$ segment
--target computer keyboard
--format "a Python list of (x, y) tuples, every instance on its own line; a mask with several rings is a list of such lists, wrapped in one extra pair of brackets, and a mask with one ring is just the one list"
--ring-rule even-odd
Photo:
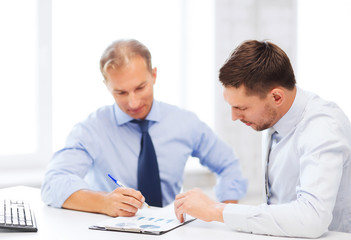
[(10, 200), (6, 199), (4, 200), (0, 200), (0, 230), (20, 232), (37, 232), (37, 226), (34, 213), (31, 209), (29, 204), (27, 202), (20, 200)]

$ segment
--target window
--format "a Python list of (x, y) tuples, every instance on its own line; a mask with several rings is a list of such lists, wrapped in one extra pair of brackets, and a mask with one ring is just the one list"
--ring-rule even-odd
[[(0, 62), (1, 66), (0, 77), (1, 80), (0, 85), (0, 99), (2, 115), (2, 122), (0, 126), (0, 141), (1, 147), (0, 151), (2, 155), (23, 154), (27, 154), (34, 153), (38, 146), (37, 142), (32, 140), (37, 138), (37, 125), (38, 117), (35, 113), (37, 112), (37, 91), (36, 87), (37, 83), (36, 73), (37, 67), (36, 51), (37, 47), (36, 42), (36, 35), (30, 34), (37, 31), (36, 20), (36, 6), (35, 1), (15, 0), (17, 1), (0, 1), (0, 22), (3, 33), (0, 48)], [(18, 9), (17, 5), (23, 5), (23, 8)], [(18, 148), (19, 145), (23, 147)], [(11, 22), (11, 24), (6, 23)]]
[(48, 143), (47, 124), (42, 124), (43, 119), (47, 119), (45, 110), (46, 103), (42, 92), (49, 92), (50, 88), (42, 88), (43, 78), (46, 70), (44, 66), (40, 68), (41, 57), (45, 57), (45, 53), (41, 52), (43, 45), (39, 45), (43, 42), (42, 36), (38, 34), (41, 26), (38, 22), (41, 15), (36, 0), (9, 0), (0, 2), (0, 27), (2, 34), (0, 48), (0, 62), (1, 66), (0, 77), (0, 101), (2, 114), (0, 128), (0, 142), (1, 146), (0, 151), (0, 159), (2, 168), (21, 166), (27, 167), (37, 165), (50, 155), (50, 143)]

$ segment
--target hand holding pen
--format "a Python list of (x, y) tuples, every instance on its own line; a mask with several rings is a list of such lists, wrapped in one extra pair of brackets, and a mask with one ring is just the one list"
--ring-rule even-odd
[[(124, 187), (124, 185), (118, 180), (113, 177), (109, 174), (108, 173), (108, 177), (114, 182), (115, 182), (115, 183), (117, 186), (117, 188), (122, 187)], [(143, 207), (147, 207), (150, 208), (150, 206), (145, 202), (143, 202)]]

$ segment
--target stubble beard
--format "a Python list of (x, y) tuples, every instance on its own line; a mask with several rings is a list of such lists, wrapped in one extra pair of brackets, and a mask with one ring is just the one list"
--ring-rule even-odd
[(262, 124), (256, 125), (257, 126), (255, 130), (258, 131), (262, 131), (267, 129), (271, 127), (272, 127), (277, 115), (277, 111), (271, 107), (267, 104), (264, 107), (266, 115), (265, 113), (265, 116), (263, 118)]

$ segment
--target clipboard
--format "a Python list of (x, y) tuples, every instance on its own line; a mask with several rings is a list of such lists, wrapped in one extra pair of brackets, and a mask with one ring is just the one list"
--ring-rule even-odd
[(115, 231), (135, 233), (156, 235), (160, 235), (182, 226), (195, 220), (196, 219), (188, 215), (186, 216), (186, 220), (181, 224), (176, 217), (174, 211), (173, 204), (171, 204), (166, 207), (162, 208), (155, 207), (145, 208), (140, 209), (135, 216), (131, 217), (121, 217), (111, 218), (89, 227), (89, 229), (96, 230)]

